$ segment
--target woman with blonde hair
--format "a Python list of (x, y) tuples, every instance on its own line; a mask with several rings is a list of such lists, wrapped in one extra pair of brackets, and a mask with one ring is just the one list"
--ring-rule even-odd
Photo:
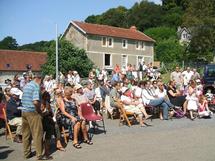
[(188, 90), (188, 94), (186, 98), (187, 102), (188, 100), (187, 106), (188, 112), (189, 110), (191, 120), (194, 120), (195, 118), (193, 115), (193, 111), (197, 111), (198, 107), (198, 99), (196, 91), (196, 84), (194, 80), (191, 80), (189, 84)]

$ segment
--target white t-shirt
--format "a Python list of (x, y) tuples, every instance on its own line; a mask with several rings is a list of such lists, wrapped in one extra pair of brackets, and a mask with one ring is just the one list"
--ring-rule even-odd
[(189, 72), (185, 71), (181, 74), (183, 75), (184, 85), (187, 86), (189, 82), (190, 81), (193, 74), (193, 72), (191, 71)]
[(124, 102), (124, 101), (132, 103), (130, 102), (132, 102), (132, 98), (129, 97), (124, 95), (121, 95), (121, 101)]
[(162, 90), (164, 91), (162, 92), (158, 89), (155, 90), (156, 95), (160, 98), (164, 97), (168, 94), (167, 93), (166, 89)]

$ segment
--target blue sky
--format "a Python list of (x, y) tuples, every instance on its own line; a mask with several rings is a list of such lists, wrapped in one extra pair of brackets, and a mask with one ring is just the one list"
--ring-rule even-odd
[[(50, 40), (55, 38), (55, 24), (58, 23), (58, 33), (63, 33), (66, 28), (71, 20), (76, 20), (83, 21), (90, 15), (94, 14), (94, 15), (103, 13), (110, 8), (114, 8), (120, 5), (128, 8), (132, 7), (137, 0), (0, 0), (0, 40), (7, 36), (11, 36), (15, 38), (19, 45), (30, 43), (43, 40)], [(162, 0), (149, 0), (159, 4), (160, 4)]]

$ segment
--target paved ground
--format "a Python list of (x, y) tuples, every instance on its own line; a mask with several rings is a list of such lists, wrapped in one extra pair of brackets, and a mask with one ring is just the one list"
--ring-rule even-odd
[[(212, 119), (202, 120), (196, 119), (195, 121), (191, 121), (188, 119), (177, 119), (166, 121), (161, 121), (158, 119), (152, 121), (153, 127), (142, 128), (137, 125), (131, 127), (123, 126), (118, 127), (118, 120), (106, 120), (107, 135), (101, 133), (93, 136), (94, 145), (90, 146), (85, 144), (81, 144), (82, 148), (81, 150), (77, 150), (72, 146), (72, 142), (69, 142), (65, 152), (54, 151), (52, 155), (56, 161), (128, 161), (198, 161), (215, 161), (215, 118)], [(0, 159), (12, 161), (19, 161), (23, 160), (22, 144), (13, 143), (9, 140), (5, 142), (5, 137), (1, 135), (0, 138)], [(35, 160), (35, 157), (28, 160)]]

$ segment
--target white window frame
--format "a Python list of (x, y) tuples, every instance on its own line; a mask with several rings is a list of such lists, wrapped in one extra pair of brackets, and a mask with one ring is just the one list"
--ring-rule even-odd
[[(128, 40), (126, 39), (122, 39), (122, 47), (123, 49), (127, 49), (128, 45)], [(124, 44), (124, 40), (125, 42), (125, 47)]]
[[(103, 67), (107, 68), (111, 68), (112, 66), (112, 54), (108, 53), (104, 53), (103, 56)], [(109, 65), (105, 65), (105, 54), (109, 54), (110, 56), (110, 65), (108, 66)]]
[[(101, 38), (101, 43), (102, 47), (107, 47), (108, 41), (107, 37), (103, 36)], [(103, 45), (103, 41), (104, 37), (106, 41), (106, 43), (107, 44)]]
[[(107, 44), (108, 42), (108, 47), (109, 47), (113, 48), (114, 46), (114, 39), (112, 37), (108, 37), (107, 41), (108, 39)], [(109, 45), (109, 41), (111, 38), (112, 42), (112, 45)]]
[(128, 62), (128, 55), (124, 54), (122, 54), (121, 59), (121, 65), (123, 68), (123, 56), (126, 56), (125, 64), (124, 68), (125, 66), (125, 70), (126, 69)]

